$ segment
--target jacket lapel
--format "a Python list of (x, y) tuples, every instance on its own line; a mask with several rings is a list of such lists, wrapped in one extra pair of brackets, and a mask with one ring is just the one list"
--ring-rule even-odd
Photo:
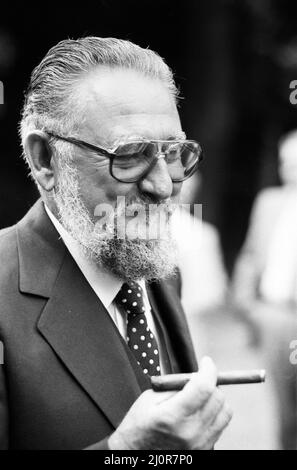
[(161, 326), (165, 343), (169, 356), (172, 373), (189, 372), (197, 371), (198, 368), (192, 341), (183, 310), (176, 288), (174, 281), (154, 282), (147, 285), (148, 295), (153, 312)]
[(42, 201), (38, 200), (16, 227), (18, 245), (19, 267), (19, 290), (23, 293), (27, 293), (44, 297), (49, 298), (65, 255), (66, 251), (65, 246), (56, 230), (45, 212)]
[(17, 228), (18, 234), (20, 269), (20, 291), (49, 298), (38, 322), (37, 328), (78, 382), (104, 413), (114, 427), (117, 426), (140, 393), (151, 385), (139, 368), (132, 354), (126, 345), (105, 308), (91, 288), (64, 245), (44, 210), (42, 203), (39, 201)]
[(46, 339), (70, 371), (116, 428), (141, 391), (133, 366), (131, 365), (129, 351), (108, 313), (77, 267), (71, 256), (66, 256), (52, 294), (38, 322), (38, 329)]

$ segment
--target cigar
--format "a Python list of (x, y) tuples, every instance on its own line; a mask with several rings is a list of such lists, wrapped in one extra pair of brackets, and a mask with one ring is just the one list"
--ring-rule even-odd
[[(265, 382), (266, 372), (265, 370), (233, 370), (231, 371), (225, 371), (218, 374), (217, 382), (217, 386), (222, 385), (247, 384), (258, 383)], [(184, 373), (180, 374), (172, 374), (160, 376), (151, 376), (151, 383), (153, 390), (158, 391), (177, 391), (182, 389), (187, 383), (190, 379), (193, 373)]]

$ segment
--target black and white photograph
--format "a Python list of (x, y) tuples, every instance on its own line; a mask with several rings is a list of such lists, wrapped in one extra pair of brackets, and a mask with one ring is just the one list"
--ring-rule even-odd
[(35, 4), (8, 2), (0, 16), (0, 450), (99, 451), (99, 464), (129, 467), (175, 465), (195, 466), (198, 451), (297, 450), (297, 2), (293, 0), (141, 0), (99, 0), (95, 2)]

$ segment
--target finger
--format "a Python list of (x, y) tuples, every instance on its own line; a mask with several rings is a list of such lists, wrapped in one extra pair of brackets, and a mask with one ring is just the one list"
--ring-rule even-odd
[(154, 397), (154, 402), (155, 404), (159, 404), (164, 402), (170, 399), (178, 393), (177, 391), (169, 391), (167, 392), (153, 392), (155, 396)]
[(208, 438), (204, 448), (206, 450), (212, 449), (216, 442), (217, 442), (224, 431), (229, 424), (232, 418), (233, 414), (232, 410), (231, 409), (228, 405), (225, 405), (212, 424), (209, 428), (208, 432), (209, 438)]
[(206, 427), (212, 425), (225, 406), (225, 397), (222, 391), (218, 389), (216, 389), (212, 396), (202, 409), (197, 411), (197, 417), (202, 424)]
[(175, 391), (172, 391), (156, 392), (150, 389), (142, 393), (138, 400), (140, 400), (141, 399), (145, 407), (145, 403), (155, 404), (158, 405), (158, 404), (170, 399), (171, 398), (179, 392)]
[(217, 370), (213, 361), (209, 357), (205, 357), (201, 360), (199, 373), (193, 373), (190, 380), (183, 389), (172, 398), (171, 403), (182, 410), (187, 414), (191, 414), (205, 405), (216, 389), (217, 375)]

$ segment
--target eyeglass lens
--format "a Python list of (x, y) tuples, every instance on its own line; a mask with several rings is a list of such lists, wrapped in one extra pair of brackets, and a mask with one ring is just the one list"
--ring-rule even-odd
[(162, 143), (161, 148), (159, 143), (155, 142), (143, 143), (145, 142), (133, 142), (119, 146), (115, 152), (117, 156), (113, 159), (112, 168), (114, 177), (122, 181), (136, 181), (147, 172), (158, 153), (164, 154), (170, 176), (174, 180), (181, 180), (191, 175), (198, 162), (200, 154), (200, 146), (194, 142), (186, 142)]

